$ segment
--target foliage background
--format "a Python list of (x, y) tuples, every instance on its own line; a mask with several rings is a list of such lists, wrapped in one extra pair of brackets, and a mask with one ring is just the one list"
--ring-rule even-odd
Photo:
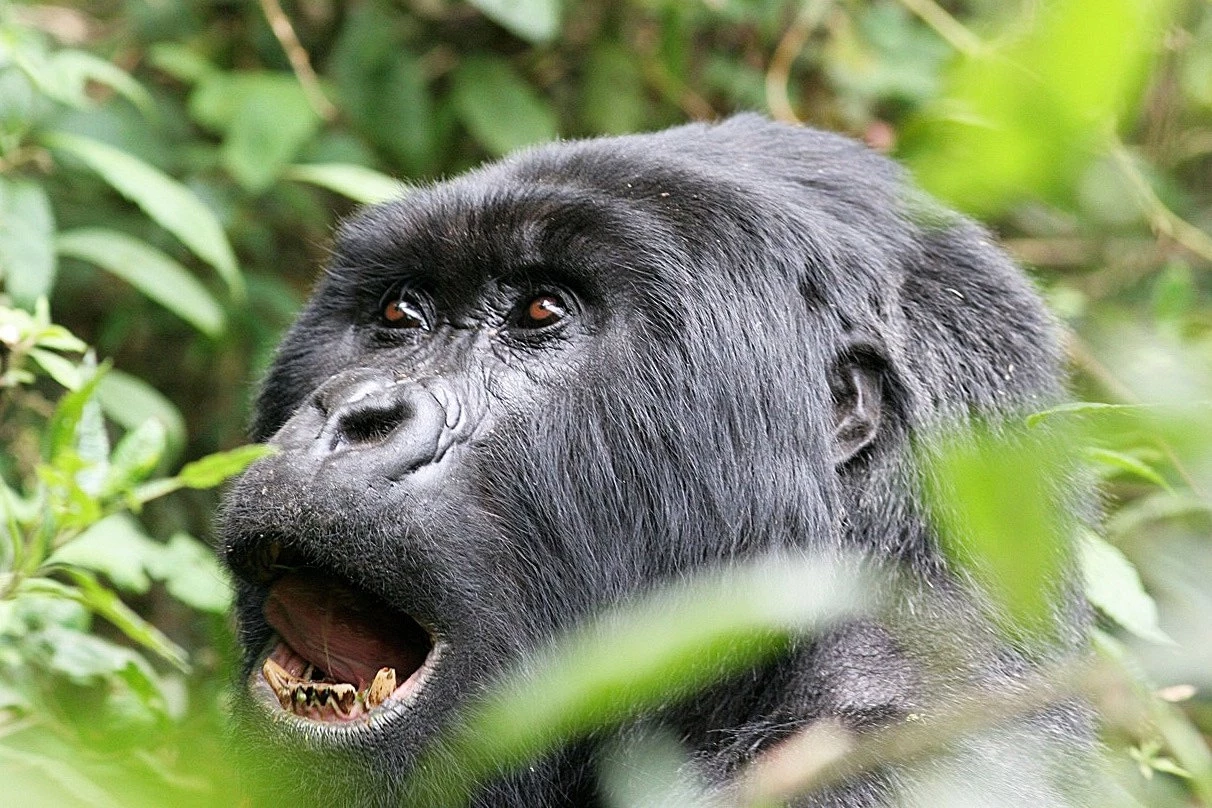
[[(1112, 756), (1133, 766), (1126, 783), (1150, 805), (1212, 804), (1212, 758), (1202, 737), (1212, 731), (1212, 543), (1212, 416), (1189, 406), (1212, 396), (1212, 8), (1207, 0), (623, 0), (396, 0), (261, 2), (104, 0), (56, 5), (0, 2), (0, 278), (7, 299), (0, 325), (0, 439), (7, 552), (0, 560), (0, 767), (34, 804), (133, 802), (135, 792), (209, 804), (230, 800), (232, 784), (197, 763), (214, 757), (231, 648), (221, 583), (192, 537), (210, 538), (215, 483), (249, 458), (237, 454), (201, 471), (181, 464), (240, 444), (257, 378), (322, 263), (334, 222), (354, 206), (398, 191), (390, 177), (425, 183), (544, 139), (646, 130), (747, 109), (846, 132), (904, 160), (928, 189), (986, 221), (1033, 274), (1068, 327), (1077, 396), (1089, 401), (1170, 408), (1081, 410), (1093, 427), (1084, 450), (1107, 485), (1108, 545), (1097, 545), (1090, 589), (1132, 669), (1104, 699)], [(99, 463), (111, 474), (103, 491), (79, 476)], [(1161, 607), (1160, 622), (1134, 571)]]

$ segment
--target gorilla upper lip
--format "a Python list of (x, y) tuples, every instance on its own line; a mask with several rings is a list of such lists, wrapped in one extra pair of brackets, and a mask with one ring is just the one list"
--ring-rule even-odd
[(374, 598), (344, 582), (313, 571), (295, 571), (273, 583), (263, 608), (266, 620), (279, 636), (259, 672), (283, 710), (317, 721), (342, 722), (363, 717), (388, 700), (402, 701), (421, 688), (437, 643), (413, 617), (377, 604)]

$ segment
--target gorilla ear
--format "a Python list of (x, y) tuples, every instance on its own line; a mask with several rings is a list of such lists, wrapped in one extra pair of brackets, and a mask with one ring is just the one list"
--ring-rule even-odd
[(833, 438), (833, 459), (835, 466), (840, 466), (850, 461), (862, 450), (873, 442), (877, 435), (884, 417), (884, 363), (878, 351), (866, 345), (845, 351), (830, 369), (829, 384), (833, 400), (834, 423)]

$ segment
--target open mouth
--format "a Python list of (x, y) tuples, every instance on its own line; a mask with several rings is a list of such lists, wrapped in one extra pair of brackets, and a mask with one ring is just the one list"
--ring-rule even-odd
[(405, 701), (420, 689), (435, 657), (435, 640), (414, 618), (376, 603), (372, 597), (342, 582), (314, 572), (292, 572), (272, 584), (263, 612), (279, 638), (262, 665), (261, 674), (283, 710), (319, 722), (346, 722), (366, 716), (386, 703)]

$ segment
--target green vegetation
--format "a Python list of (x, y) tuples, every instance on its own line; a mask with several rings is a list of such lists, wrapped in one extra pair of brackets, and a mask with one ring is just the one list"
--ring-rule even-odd
[[(232, 657), (228, 586), (206, 546), (217, 486), (261, 451), (241, 447), (251, 389), (320, 264), (333, 223), (357, 202), (372, 202), (543, 139), (651, 129), (746, 109), (848, 132), (904, 160), (927, 190), (988, 222), (1035, 277), (1067, 326), (1078, 404), (1034, 416), (1026, 427), (1038, 442), (926, 448), (943, 523), (966, 526), (947, 547), (1006, 608), (1011, 636), (1028, 636), (1048, 619), (1040, 594), (1060, 564), (1079, 563), (1098, 614), (1097, 660), (1040, 684), (1082, 690), (1101, 708), (1112, 778), (1149, 806), (1212, 806), (1212, 202), (1212, 5), (1204, 0), (585, 0), (421, 0), (222, 4), (137, 0), (37, 5), (0, 1), (0, 778), (27, 805), (235, 804), (220, 728)], [(738, 570), (732, 579), (702, 581), (593, 626), (553, 650), (526, 681), (509, 682), (472, 717), (465, 780), (421, 785), (455, 801), (469, 779), (660, 698), (660, 681), (679, 691), (780, 648), (790, 634), (866, 608), (839, 583), (820, 603), (793, 602), (760, 571)], [(744, 805), (767, 805), (852, 769), (928, 753), (968, 727), (1035, 704), (987, 704), (946, 724), (855, 739), (812, 728), (817, 757), (769, 761), (754, 771)], [(1105, 532), (1082, 536), (1067, 556), (1063, 516), (1022, 507), (1048, 466), (1081, 461), (1106, 485)], [(693, 801), (676, 745), (658, 737), (603, 774), (620, 806)], [(752, 605), (714, 623), (702, 605), (725, 595)], [(789, 563), (782, 574), (838, 574)], [(1035, 554), (1019, 552), (1023, 532), (1038, 536)], [(678, 637), (655, 649), (648, 637)]]

